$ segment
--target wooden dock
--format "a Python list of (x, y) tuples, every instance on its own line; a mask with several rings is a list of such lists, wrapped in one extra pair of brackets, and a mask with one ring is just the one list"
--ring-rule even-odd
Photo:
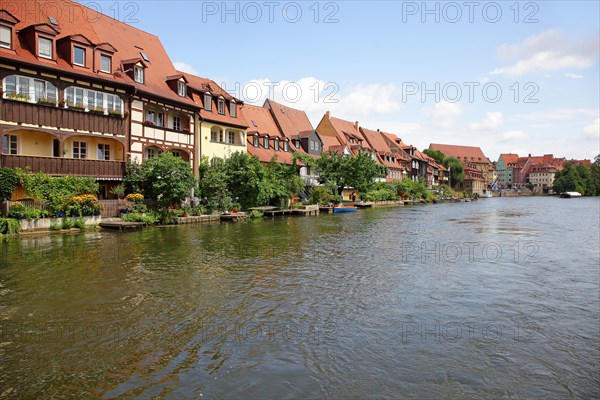
[(240, 212), (236, 213), (220, 214), (220, 220), (226, 222), (236, 222), (243, 221), (246, 219), (246, 215), (247, 216), (245, 212)]

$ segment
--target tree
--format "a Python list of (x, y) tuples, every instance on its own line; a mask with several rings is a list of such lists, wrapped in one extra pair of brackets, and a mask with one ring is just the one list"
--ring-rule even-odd
[(216, 157), (209, 161), (208, 157), (203, 157), (199, 167), (199, 196), (207, 199), (210, 208), (213, 209), (224, 206), (224, 202), (227, 195), (227, 177), (224, 160)]
[(179, 206), (185, 198), (189, 196), (196, 183), (189, 163), (171, 153), (164, 153), (146, 160), (141, 166), (140, 175), (141, 186), (144, 192), (145, 197), (152, 199), (158, 208), (166, 208), (170, 206)]
[(14, 170), (7, 168), (0, 168), (0, 202), (10, 200), (12, 194), (19, 182), (20, 178)]
[(423, 149), (423, 153), (430, 157), (434, 159), (439, 163), (441, 164), (444, 162), (445, 156), (440, 150), (425, 149), (424, 151)]
[(272, 196), (271, 189), (266, 183), (266, 170), (257, 157), (252, 156), (246, 153), (238, 152), (233, 152), (225, 161), (225, 171), (227, 178), (227, 188), (232, 198), (237, 197), (240, 204), (243, 209), (256, 206), (260, 206), (268, 204)]
[(385, 177), (387, 173), (387, 167), (376, 163), (367, 152), (360, 151), (356, 156), (340, 155), (331, 151), (328, 153), (323, 153), (321, 157), (317, 162), (320, 174), (320, 183), (332, 182), (336, 184), (338, 195), (341, 195), (345, 187), (351, 187), (357, 190), (362, 194), (367, 192), (374, 187), (375, 178)]
[(555, 191), (559, 193), (569, 191), (576, 191), (584, 195), (596, 195), (600, 194), (598, 177), (600, 176), (600, 172), (598, 169), (600, 166), (599, 157), (596, 157), (594, 164), (590, 167), (581, 164), (565, 163), (562, 170), (556, 172), (553, 186)]
[(450, 186), (453, 187), (459, 183), (463, 182), (465, 177), (464, 168), (461, 162), (455, 157), (446, 157), (443, 162), (444, 166), (450, 169)]

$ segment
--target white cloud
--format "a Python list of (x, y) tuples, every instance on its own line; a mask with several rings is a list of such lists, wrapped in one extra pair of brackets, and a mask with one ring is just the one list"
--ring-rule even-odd
[(193, 67), (191, 65), (184, 62), (183, 62), (178, 61), (173, 63), (173, 64), (177, 70), (195, 75), (199, 75), (199, 72)]
[(428, 120), (431, 126), (443, 129), (450, 129), (454, 127), (456, 121), (463, 111), (462, 106), (458, 103), (453, 103), (445, 101), (438, 102), (433, 108), (423, 108), (423, 113)]
[(583, 128), (583, 130), (587, 137), (594, 139), (596, 139), (600, 138), (600, 118), (596, 118)]
[(488, 112), (485, 117), (482, 121), (469, 124), (469, 129), (477, 131), (491, 131), (495, 130), (501, 126), (503, 122), (503, 116), (502, 112)]
[(505, 140), (528, 139), (528, 134), (525, 132), (521, 130), (512, 130), (503, 133), (501, 137)]
[(583, 75), (572, 73), (569, 73), (565, 74), (565, 77), (572, 79), (582, 79), (583, 77)]
[(502, 44), (496, 52), (501, 60), (518, 60), (510, 65), (494, 69), (490, 74), (497, 75), (518, 76), (536, 72), (544, 72), (560, 70), (568, 68), (583, 69), (590, 67), (597, 60), (599, 51), (600, 41), (597, 37), (573, 39), (556, 30), (549, 30), (539, 34), (533, 35), (516, 44)]

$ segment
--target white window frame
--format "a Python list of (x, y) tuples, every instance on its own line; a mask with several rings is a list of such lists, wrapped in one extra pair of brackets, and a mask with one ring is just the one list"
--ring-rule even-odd
[(19, 154), (18, 151), (18, 146), (19, 142), (18, 137), (19, 136), (8, 134), (2, 136), (2, 154), (11, 155), (15, 155)]
[(211, 111), (212, 113), (212, 95), (209, 93), (205, 93), (204, 96), (204, 109), (207, 111)]
[(222, 131), (219, 129), (215, 130), (211, 129), (211, 142), (220, 143), (221, 141)]
[(178, 95), (181, 97), (186, 97), (187, 95), (187, 86), (185, 83), (185, 82), (178, 81)]
[(217, 110), (219, 114), (224, 115), (225, 113), (225, 100), (219, 97), (217, 106), (218, 105)]
[(284, 142), (284, 147), (283, 145), (284, 151), (288, 152), (289, 150), (289, 143), (286, 139)]
[[(49, 59), (53, 59), (53, 40), (43, 36), (38, 36), (38, 56), (44, 58)], [(42, 43), (47, 43), (45, 42), (49, 43), (48, 54), (44, 53), (42, 53)]]
[[(78, 46), (73, 46), (73, 64), (79, 66), (85, 67), (86, 63), (86, 50), (84, 47)], [(83, 61), (80, 63), (76, 62), (76, 50), (81, 50), (83, 54)]]
[(146, 160), (153, 157), (158, 156), (162, 154), (162, 149), (156, 146), (148, 146), (144, 151), (144, 155)]
[(230, 115), (232, 118), (236, 118), (237, 116), (237, 111), (236, 102), (232, 100), (230, 103)]
[[(110, 55), (104, 54), (100, 54), (100, 70), (101, 72), (110, 73), (112, 72), (112, 58)], [(108, 60), (108, 69), (105, 69), (103, 66), (103, 60)]]
[(173, 115), (173, 130), (180, 131), (182, 130), (182, 117), (179, 115)]
[(110, 111), (118, 111), (123, 114), (124, 101), (117, 95), (112, 94), (89, 89), (82, 88), (77, 86), (70, 86), (65, 89), (64, 96), (65, 104), (66, 106), (70, 105), (83, 106), (88, 112), (91, 104), (95, 108), (102, 108), (106, 114)]
[(138, 66), (134, 66), (134, 81), (141, 84), (144, 84), (145, 80), (145, 72), (143, 67)]
[(269, 149), (270, 145), (269, 137), (267, 136), (266, 135), (263, 139), (263, 145), (265, 149)]
[(274, 149), (275, 151), (279, 151), (280, 146), (279, 145), (279, 138), (275, 138), (274, 141)]
[(12, 47), (12, 28), (8, 26), (4, 25), (0, 25), (0, 47), (5, 48), (11, 49)]
[(72, 144), (72, 158), (79, 159), (87, 159), (87, 142), (83, 141), (73, 141)]
[[(19, 75), (9, 75), (4, 78), (2, 88), (3, 88), (4, 98), (8, 98), (10, 94), (15, 93), (28, 96), (29, 100), (28, 101), (33, 103), (37, 102), (40, 98), (45, 98), (57, 101), (58, 99), (58, 88), (52, 83), (44, 80), (27, 77)], [(38, 84), (42, 84), (41, 94), (38, 90)], [(14, 83), (11, 83), (10, 86), (14, 85), (14, 87), (10, 87), (8, 82), (14, 80)]]
[(227, 143), (231, 144), (235, 144), (235, 132), (231, 131), (227, 131)]
[(111, 160), (111, 154), (110, 145), (105, 143), (99, 143), (97, 146), (97, 159), (100, 160)]

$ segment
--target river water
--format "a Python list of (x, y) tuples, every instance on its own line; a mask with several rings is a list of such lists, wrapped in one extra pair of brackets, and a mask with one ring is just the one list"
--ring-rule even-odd
[(244, 223), (155, 228), (129, 233), (106, 232), (29, 237), (0, 244), (0, 398), (168, 398), (282, 399), (291, 398), (363, 399), (368, 398), (498, 398), (545, 399), (598, 397), (600, 388), (600, 252), (600, 198), (493, 198), (476, 202), (364, 210), (349, 214), (285, 218)]

